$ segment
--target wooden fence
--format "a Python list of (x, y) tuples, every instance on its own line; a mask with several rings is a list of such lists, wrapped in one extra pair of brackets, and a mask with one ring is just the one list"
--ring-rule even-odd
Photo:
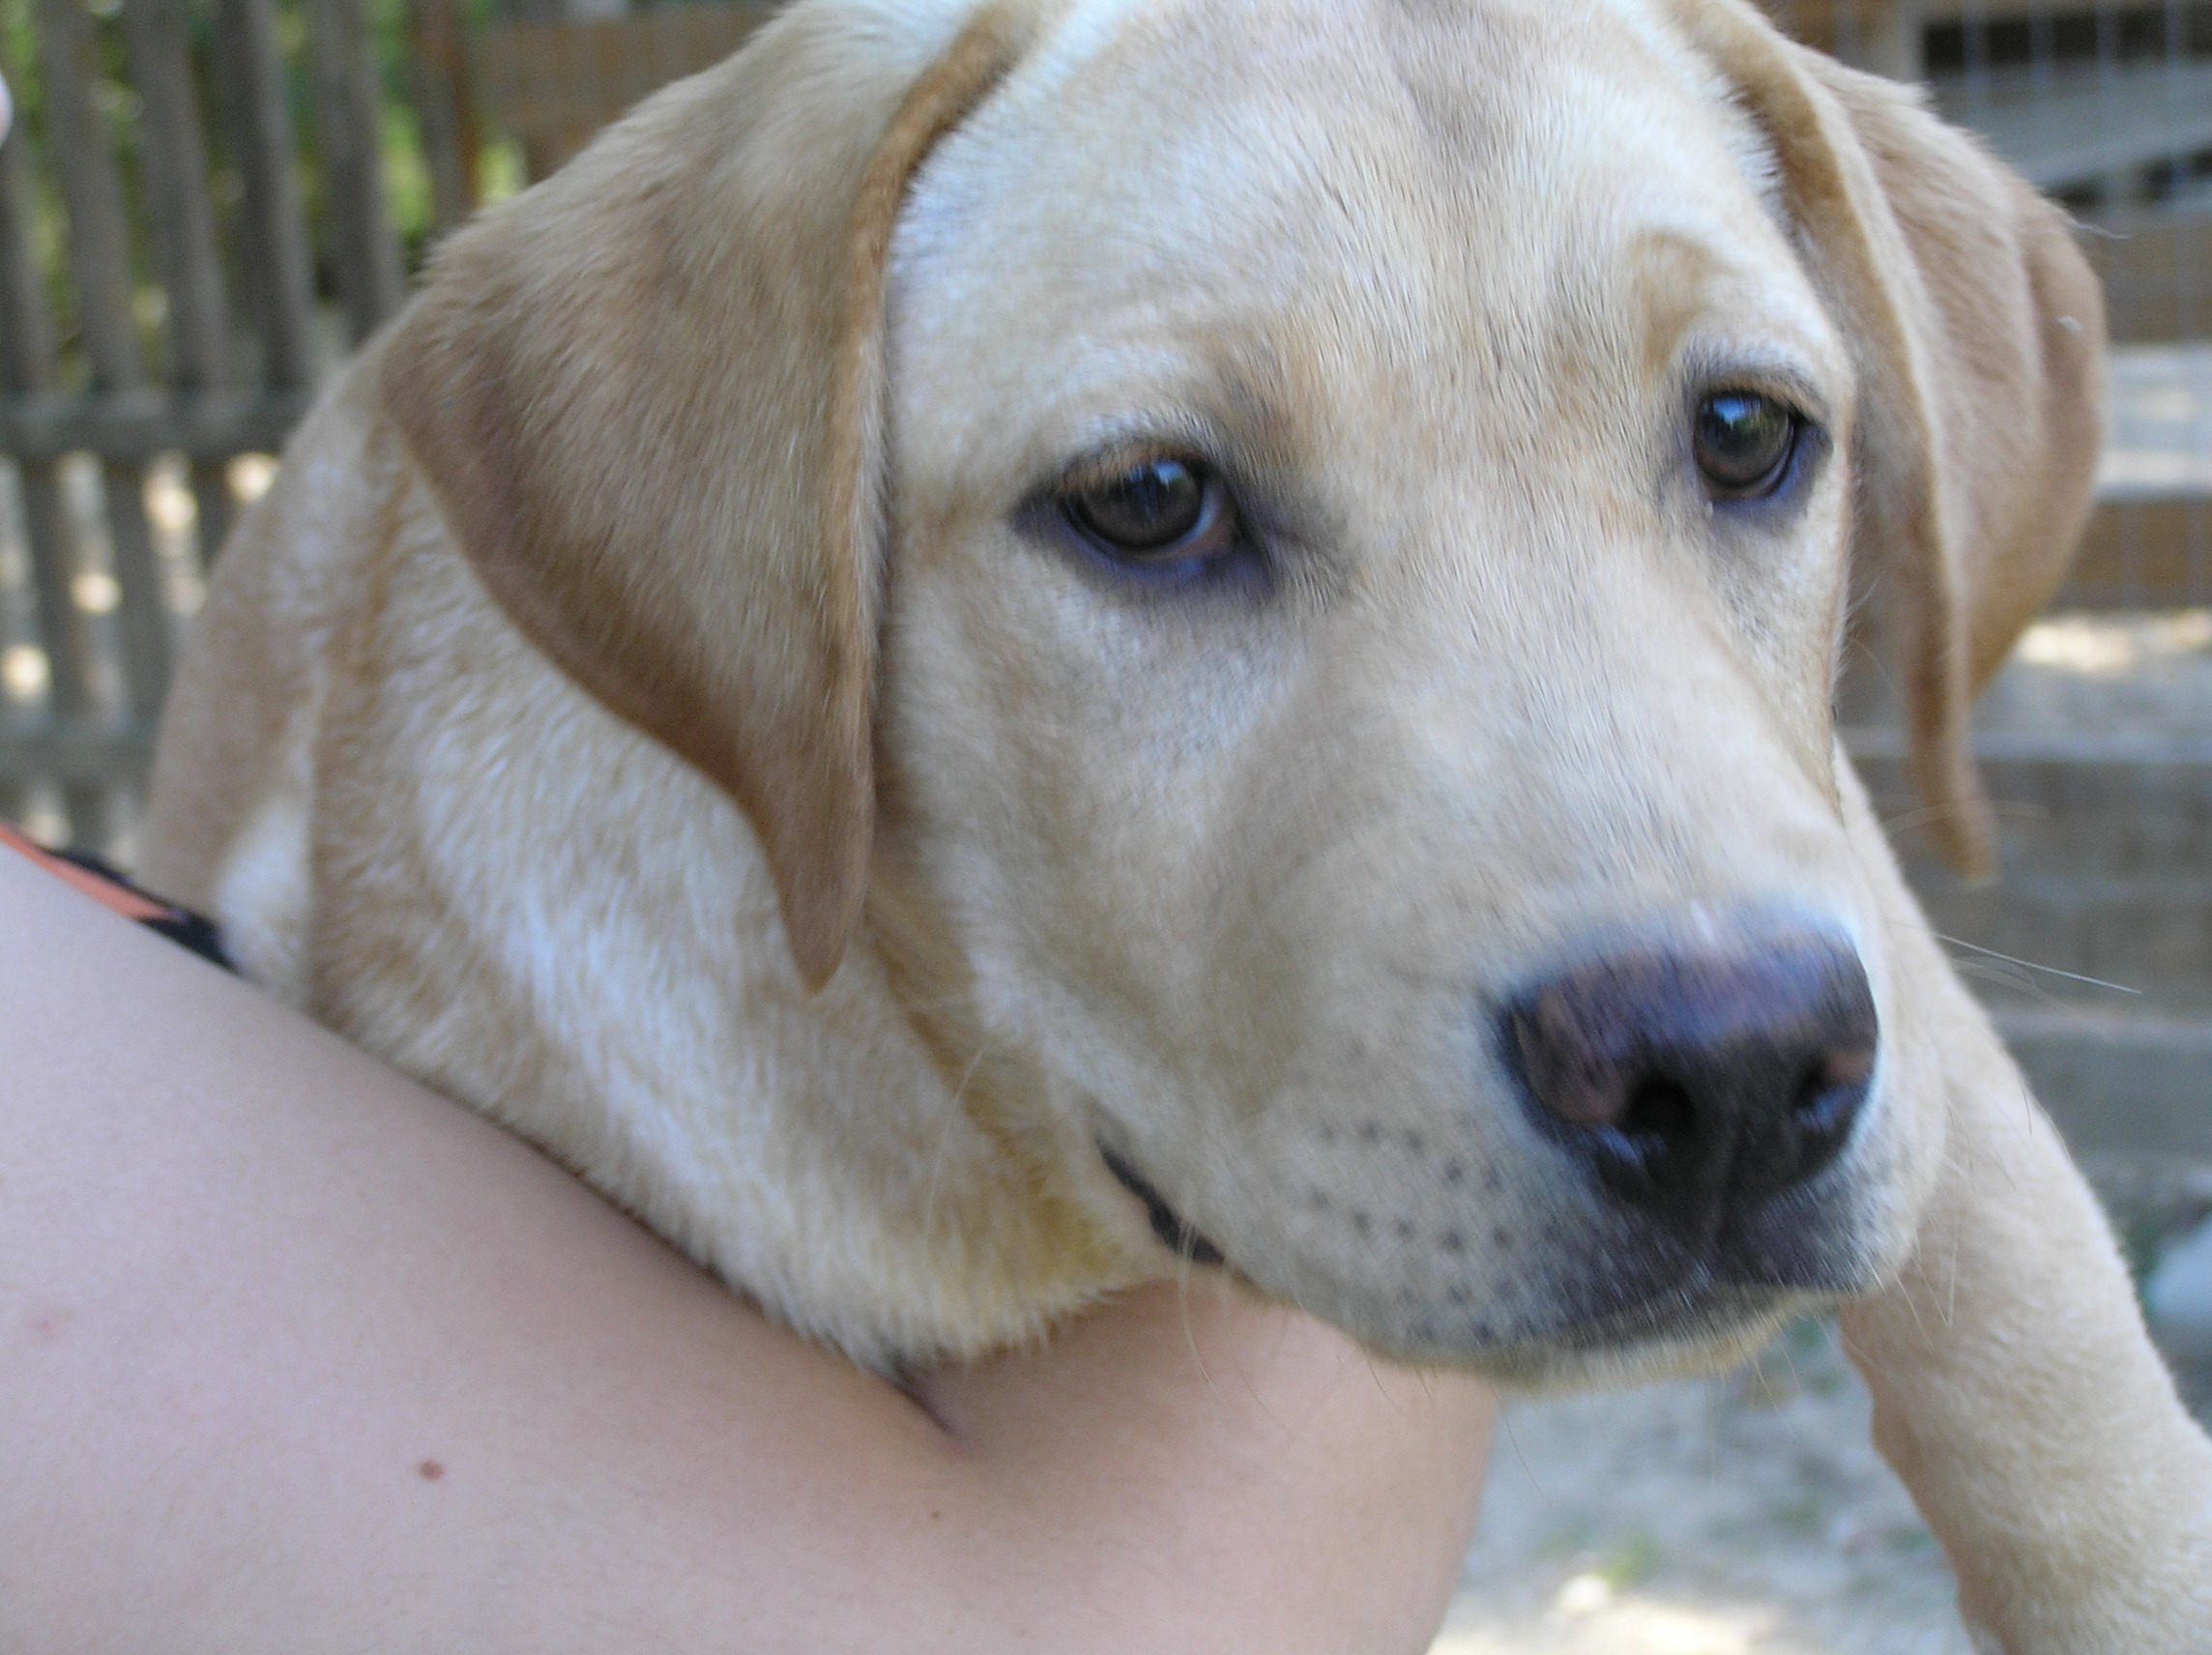
[[(408, 279), (387, 195), (383, 129), (393, 99), (380, 80), (365, 0), (129, 0), (102, 17), (79, 0), (31, 0), (37, 46), (29, 62), (0, 61), (23, 117), (0, 150), (0, 449), (13, 462), (13, 511), (0, 512), (0, 816), (128, 855), (130, 829), (183, 625), (237, 507), (311, 399), (320, 373), (400, 307)], [(407, 93), (440, 231), (461, 220), (478, 202), (480, 118), (522, 148), (532, 176), (548, 171), (638, 97), (727, 55), (771, 9), (764, 5), (668, 7), (602, 24), (497, 23), (465, 40), (455, 0), (410, 0)], [(279, 44), (287, 23), (305, 40), (294, 62)]]
[[(322, 350), (309, 234), (299, 188), (298, 148), (272, 0), (214, 0), (209, 62), (198, 64), (182, 0), (131, 0), (105, 25), (77, 0), (35, 0), (36, 63), (0, 62), (12, 85), (37, 94), (38, 131), (25, 120), (0, 148), (0, 448), (15, 460), (16, 552), (30, 577), (10, 584), (4, 711), (0, 711), (0, 816), (23, 813), (32, 782), (58, 785), (69, 827), (93, 841), (115, 838), (151, 744), (196, 565), (221, 541), (236, 504), (233, 461), (276, 450), (311, 396)], [(404, 292), (399, 248), (385, 207), (378, 135), (382, 112), (362, 0), (305, 0), (328, 233), (344, 338), (358, 341), (399, 306)], [(136, 110), (132, 190), (118, 159), (106, 27), (117, 30)], [(208, 155), (219, 143), (238, 185), (225, 261)], [(62, 318), (40, 248), (59, 219), (67, 278)], [(67, 487), (73, 466), (95, 486)]]
[(482, 31), (469, 63), (477, 102), (496, 126), (522, 143), (531, 178), (543, 177), (578, 151), (592, 134), (659, 86), (728, 57), (773, 10), (772, 4), (722, 2), (717, 4), (657, 6), (623, 17), (592, 21), (495, 23)]

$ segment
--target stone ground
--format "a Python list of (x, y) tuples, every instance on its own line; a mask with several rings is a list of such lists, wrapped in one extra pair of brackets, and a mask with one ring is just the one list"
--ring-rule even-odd
[(1796, 1325), (1750, 1370), (1722, 1379), (1619, 1394), (1530, 1403), (1509, 1410), (1501, 1431), (1482, 1523), (1439, 1655), (1971, 1655), (1951, 1607), (1951, 1584), (1938, 1549), (1869, 1442), (1867, 1399), (1825, 1323)]
[[(1509, 1410), (1499, 1439), (1484, 1517), (1437, 1655), (1971, 1655), (1952, 1607), (1952, 1584), (1940, 1551), (1869, 1441), (1869, 1401), (1826, 1323), (1798, 1324), (1744, 1373), (1613, 1395), (1528, 1402)], [(1983, 717), (1991, 727), (2212, 734), (2212, 614), (2130, 621), (2062, 619), (2035, 627), (1993, 692)], [(2123, 1157), (2089, 1168), (2140, 1276), (2164, 1247), (2212, 1211), (2212, 1169)], [(2212, 1422), (2212, 1374), (2188, 1377), (2200, 1412)]]

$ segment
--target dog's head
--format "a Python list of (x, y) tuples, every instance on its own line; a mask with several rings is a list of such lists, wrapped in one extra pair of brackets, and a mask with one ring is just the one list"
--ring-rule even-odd
[(1895, 599), (1921, 781), (1960, 861), (1987, 859), (1987, 821), (1966, 750), (1965, 706), (2061, 571), (2094, 464), (2100, 302), (2058, 217), (1908, 95), (1790, 46), (1741, 0), (810, 0), (728, 65), (662, 94), (554, 179), (457, 237), (386, 351), (384, 395), (492, 593), (586, 686), (727, 787), (759, 832), (800, 973), (826, 981), (859, 926), (904, 955), (972, 1046), (1032, 1078), (995, 1123), (1039, 1179), (1103, 1232), (1230, 1266), (1391, 1350), (1516, 1373), (1729, 1343), (1804, 1297), (1861, 1289), (1894, 1255), (1935, 1140), (1933, 1089), (1839, 768), (1831, 699), (1851, 571)]

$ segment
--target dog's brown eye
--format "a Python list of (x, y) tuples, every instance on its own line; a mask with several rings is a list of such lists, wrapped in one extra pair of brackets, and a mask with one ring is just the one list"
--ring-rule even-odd
[(1732, 391), (1708, 395), (1697, 409), (1693, 442), (1695, 460), (1711, 493), (1718, 497), (1741, 499), (1772, 493), (1782, 482), (1798, 439), (1801, 419), (1787, 405), (1756, 392)]
[(1208, 557), (1226, 546), (1235, 527), (1222, 482), (1198, 463), (1163, 458), (1143, 461), (1106, 481), (1083, 488), (1067, 497), (1064, 508), (1071, 521), (1103, 550), (1120, 560), (1142, 565), (1159, 565)]

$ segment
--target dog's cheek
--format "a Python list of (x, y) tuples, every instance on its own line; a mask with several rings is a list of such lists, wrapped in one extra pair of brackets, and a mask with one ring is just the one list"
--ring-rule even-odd
[(1804, 508), (1778, 525), (1747, 524), (1700, 534), (1688, 551), (1707, 569), (1715, 597), (1718, 641), (1738, 651), (1762, 688), (1762, 699), (1779, 712), (1799, 762), (1810, 773), (1825, 775), (1834, 728), (1833, 692), (1845, 620), (1848, 565), (1845, 469), (1840, 455), (1828, 464)]

